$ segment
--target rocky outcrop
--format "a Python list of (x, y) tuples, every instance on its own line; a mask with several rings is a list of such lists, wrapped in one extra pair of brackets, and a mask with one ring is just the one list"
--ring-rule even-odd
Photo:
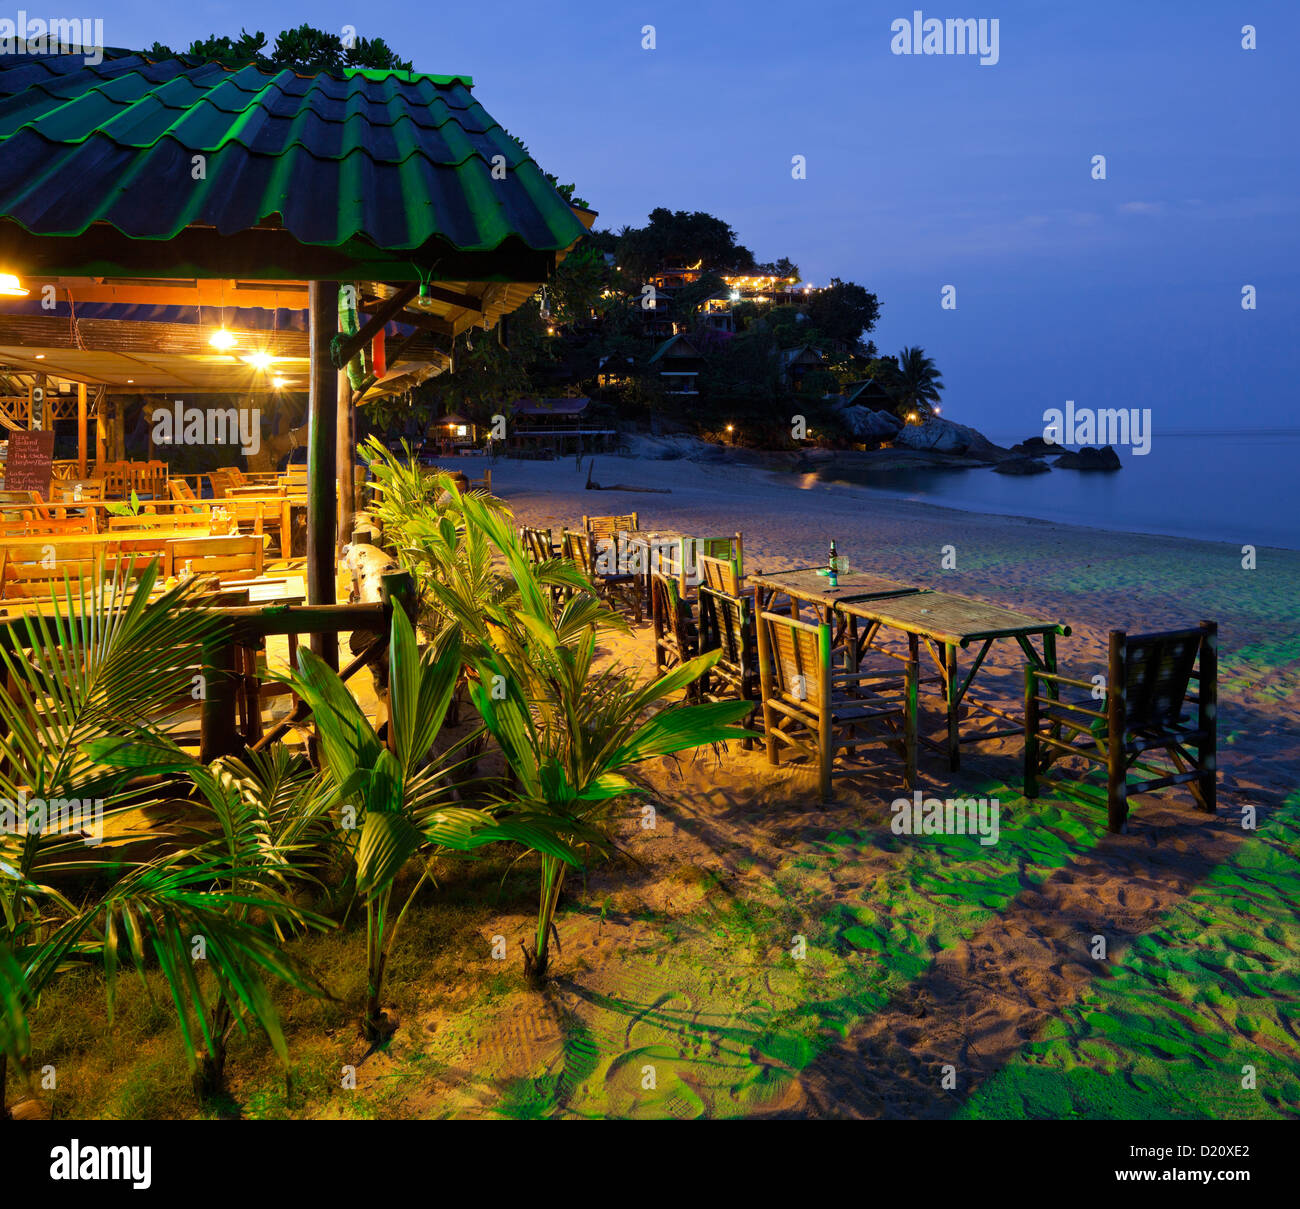
[(1024, 476), (1049, 472), (1051, 468), (1047, 462), (1042, 459), (1022, 456), (1009, 458), (1000, 462), (993, 468), (996, 473), (1009, 475)]
[(1066, 451), (1055, 462), (1056, 468), (1071, 469), (1086, 471), (1112, 471), (1122, 469), (1122, 464), (1114, 448), (1108, 445), (1100, 449), (1089, 447), (1082, 448), (1076, 451)]
[(896, 447), (940, 453), (965, 454), (977, 440), (984, 441), (984, 437), (973, 429), (960, 425), (939, 417), (932, 417), (918, 425), (905, 425), (894, 438), (893, 443)]
[(1048, 442), (1040, 436), (1034, 436), (1011, 447), (1010, 452), (1021, 457), (1041, 457), (1054, 455), (1060, 451), (1060, 446)]
[(891, 412), (860, 406), (852, 406), (840, 408), (840, 415), (846, 428), (856, 439), (865, 443), (892, 441), (903, 427), (903, 421)]

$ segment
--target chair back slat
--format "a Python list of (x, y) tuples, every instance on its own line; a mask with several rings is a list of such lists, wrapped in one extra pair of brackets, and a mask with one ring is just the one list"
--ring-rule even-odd
[(262, 537), (255, 535), (231, 535), (227, 536), (201, 536), (173, 539), (167, 542), (168, 564), (172, 574), (180, 575), (187, 562), (195, 575), (215, 575), (222, 579), (253, 578), (262, 575), (264, 563), (264, 542)]
[(736, 561), (730, 557), (716, 557), (702, 554), (697, 557), (702, 585), (732, 596), (738, 596), (742, 590), (743, 584)]
[(585, 531), (577, 531), (565, 529), (562, 534), (563, 556), (573, 561), (588, 579), (594, 579), (594, 553), (590, 534)]
[(753, 639), (749, 622), (749, 601), (742, 597), (702, 585), (699, 590), (700, 628), (700, 648), (702, 652), (718, 649), (722, 652), (719, 662), (727, 664), (737, 672), (746, 671), (750, 665)]
[(765, 624), (771, 651), (773, 672), (777, 688), (784, 697), (806, 703), (815, 703), (822, 693), (824, 681), (829, 675), (829, 641), (823, 641), (822, 631), (826, 626), (814, 626), (775, 614), (762, 613), (760, 624)]
[(583, 517), (584, 528), (596, 539), (613, 540), (621, 533), (639, 530), (639, 514), (634, 512), (621, 515)]
[(1203, 635), (1199, 628), (1153, 635), (1124, 636), (1125, 696), (1125, 720), (1128, 727), (1136, 729), (1174, 726), (1181, 716)]
[(525, 526), (520, 529), (526, 552), (533, 563), (537, 564), (552, 559), (554, 555), (554, 544), (552, 530)]

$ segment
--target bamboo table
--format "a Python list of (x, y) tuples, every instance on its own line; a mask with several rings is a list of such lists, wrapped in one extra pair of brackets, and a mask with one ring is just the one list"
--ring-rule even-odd
[[(857, 642), (857, 658), (870, 648), (882, 627), (907, 634), (910, 660), (917, 660), (921, 641), (925, 643), (939, 671), (947, 713), (947, 751), (951, 771), (960, 767), (960, 744), (1023, 734), (1023, 718), (968, 696), (971, 685), (994, 642), (1013, 639), (1036, 668), (1056, 674), (1056, 636), (1069, 636), (1071, 627), (1063, 623), (1047, 621), (985, 602), (945, 592), (926, 592), (888, 598), (840, 600), (834, 607), (847, 618), (865, 622), (868, 629)], [(1015, 729), (961, 737), (958, 714), (963, 703), (972, 708), (1018, 724)], [(973, 642), (981, 645), (964, 677), (958, 673), (958, 649), (966, 649)], [(1039, 635), (1042, 647), (1041, 656), (1030, 639)]]
[(768, 610), (779, 596), (788, 596), (790, 615), (798, 621), (800, 603), (810, 605), (820, 621), (830, 622), (836, 605), (845, 600), (882, 598), (916, 594), (923, 589), (868, 572), (852, 571), (839, 576), (837, 586), (831, 587), (825, 568), (809, 567), (770, 572), (750, 573), (747, 578), (758, 589), (756, 602), (760, 611)]
[(655, 552), (665, 547), (677, 546), (678, 554), (675, 561), (676, 573), (673, 577), (678, 579), (680, 596), (684, 599), (686, 594), (686, 560), (683, 553), (684, 543), (690, 540), (689, 536), (678, 531), (666, 530), (632, 530), (619, 535), (631, 562), (630, 552), (634, 547), (642, 550), (644, 563), (641, 569), (631, 572), (640, 578), (640, 588), (645, 599), (650, 601), (650, 574), (656, 567)]

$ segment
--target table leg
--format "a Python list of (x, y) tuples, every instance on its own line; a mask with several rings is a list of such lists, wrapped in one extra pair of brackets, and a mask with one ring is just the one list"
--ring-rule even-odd
[[(1057, 675), (1056, 637), (1055, 633), (1044, 633), (1042, 637), (1044, 670), (1053, 675)], [(1047, 695), (1054, 700), (1059, 700), (1060, 686), (1054, 679), (1043, 682), (1047, 690)], [(1050, 727), (1050, 735), (1059, 742), (1063, 734), (1060, 722), (1053, 722)]]
[(957, 669), (957, 646), (948, 642), (944, 647), (943, 673), (946, 705), (947, 705), (947, 739), (950, 771), (957, 771), (960, 766), (960, 744), (958, 716), (960, 702)]

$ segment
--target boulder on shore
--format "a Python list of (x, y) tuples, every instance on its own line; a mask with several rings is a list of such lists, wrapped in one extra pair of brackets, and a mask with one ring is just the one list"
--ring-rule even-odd
[(851, 406), (840, 409), (840, 415), (846, 427), (856, 439), (865, 442), (875, 442), (892, 441), (903, 427), (903, 421), (892, 412), (860, 406)]
[(1114, 448), (1108, 445), (1100, 449), (1087, 447), (1074, 451), (1066, 451), (1055, 462), (1056, 468), (1073, 469), (1084, 471), (1114, 471), (1122, 468), (1122, 464)]
[(1042, 459), (1022, 456), (1005, 459), (993, 467), (996, 473), (1009, 475), (1024, 476), (1049, 472), (1051, 468), (1047, 462)]
[(931, 417), (919, 425), (906, 424), (892, 440), (896, 447), (933, 452), (961, 454), (966, 452), (977, 439), (984, 440), (975, 430), (939, 417)]
[(1040, 457), (1053, 455), (1062, 451), (1059, 445), (1046, 441), (1042, 436), (1033, 436), (1022, 442), (1012, 446), (1010, 450), (1013, 454), (1024, 457)]

